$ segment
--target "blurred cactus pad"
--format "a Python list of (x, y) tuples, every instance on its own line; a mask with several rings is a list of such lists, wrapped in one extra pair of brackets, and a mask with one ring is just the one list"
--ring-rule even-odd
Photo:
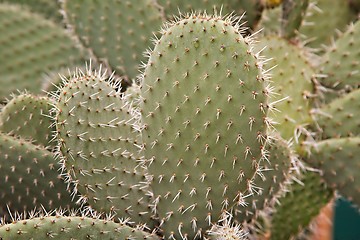
[(360, 1), (354, 0), (183, 0), (48, 0), (0, 0), (0, 239), (161, 239), (184, 240), (201, 239), (275, 240), (310, 239), (323, 233), (319, 219), (322, 208), (340, 198), (346, 199), (356, 210), (360, 209), (360, 20)]

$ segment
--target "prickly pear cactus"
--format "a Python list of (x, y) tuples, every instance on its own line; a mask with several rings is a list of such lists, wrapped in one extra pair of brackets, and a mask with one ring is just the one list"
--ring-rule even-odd
[(78, 72), (74, 78), (65, 81), (64, 85), (58, 97), (56, 107), (57, 111), (56, 118), (57, 137), (64, 170), (68, 177), (69, 181), (75, 183), (75, 190), (79, 191), (80, 198), (79, 202), (88, 204), (97, 211), (117, 213), (123, 218), (129, 217), (136, 223), (151, 224), (151, 210), (149, 206), (149, 190), (146, 182), (144, 168), (138, 163), (141, 159), (139, 154), (141, 143), (137, 141), (139, 133), (136, 127), (137, 116), (120, 97), (120, 93), (116, 89), (116, 82), (107, 81), (102, 72), (94, 72), (90, 70), (84, 73)]
[(24, 7), (28, 7), (31, 11), (42, 14), (43, 16), (56, 22), (61, 22), (62, 18), (61, 14), (60, 13), (60, 5), (58, 1), (40, 0), (0, 0), (0, 4), (5, 2), (11, 4), (20, 4), (24, 6)]
[(81, 53), (76, 47), (73, 41), (65, 30), (38, 14), (29, 12), (25, 9), (15, 5), (5, 4), (0, 4), (0, 86), (0, 101), (3, 101), (10, 94), (18, 90), (27, 90), (33, 93), (40, 93), (42, 76), (46, 72), (58, 69), (67, 65), (82, 61), (82, 57)]
[(252, 183), (262, 169), (263, 161), (266, 161), (266, 147), (269, 121), (266, 117), (268, 103), (266, 98), (270, 93), (267, 87), (267, 76), (263, 75), (262, 61), (251, 49), (251, 39), (242, 37), (238, 28), (233, 26), (234, 20), (230, 18), (224, 19), (202, 15), (191, 15), (179, 21), (168, 25), (162, 30), (162, 36), (151, 53), (143, 75), (141, 96), (143, 100), (141, 108), (145, 149), (144, 153), (148, 163), (148, 168), (155, 199), (155, 208), (162, 223), (165, 237), (190, 238), (201, 235), (212, 223), (216, 222), (223, 211), (233, 204), (246, 202), (246, 196), (251, 195), (256, 188)]
[(360, 66), (359, 53), (360, 55), (360, 44), (358, 40), (360, 37), (360, 23), (358, 20), (355, 24), (351, 24), (348, 28), (328, 50), (325, 54), (322, 59), (321, 69), (321, 73), (327, 76), (322, 82), (323, 85), (328, 87), (332, 89), (339, 90), (344, 89), (347, 85), (351, 88), (360, 88), (360, 82), (359, 80), (360, 74), (359, 70)]
[(348, 1), (328, 0), (309, 0), (309, 6), (306, 12), (304, 17), (303, 22), (299, 29), (300, 35), (305, 36), (305, 41), (308, 42), (308, 46), (315, 48), (321, 48), (322, 45), (327, 45), (331, 43), (331, 39), (336, 35), (336, 30), (343, 31), (346, 27), (349, 22), (353, 19), (353, 14), (351, 10), (348, 5)]
[(124, 223), (116, 223), (111, 220), (103, 220), (96, 217), (89, 217), (65, 216), (58, 214), (55, 216), (46, 216), (34, 217), (27, 219), (4, 225), (0, 225), (0, 239), (16, 239), (20, 240), (31, 239), (35, 236), (40, 239), (81, 239), (106, 239), (110, 240), (115, 239), (148, 239), (150, 240), (161, 239), (154, 234), (150, 234), (139, 229), (129, 227)]
[(299, 179), (288, 187), (289, 189), (279, 200), (278, 206), (275, 206), (272, 220), (270, 224), (270, 239), (277, 240), (287, 240), (292, 238), (290, 237), (295, 237), (301, 230), (308, 226), (310, 222), (315, 216), (319, 214), (320, 209), (328, 203), (333, 195), (331, 191), (326, 186), (326, 185), (322, 179), (319, 172), (313, 172), (313, 170), (309, 170), (297, 177)]
[(283, 140), (278, 140), (269, 146), (268, 153), (268, 161), (263, 163), (263, 170), (260, 177), (254, 180), (254, 185), (262, 187), (247, 198), (247, 204), (240, 205), (236, 204), (232, 209), (233, 221), (245, 225), (247, 222), (256, 220), (263, 211), (268, 211), (275, 203), (282, 194), (291, 178), (292, 172), (297, 168), (298, 162), (297, 158), (291, 150), (287, 142)]
[(348, 138), (330, 139), (318, 142), (313, 145), (312, 154), (306, 161), (310, 164), (323, 170), (325, 180), (330, 187), (337, 190), (341, 195), (347, 198), (358, 206), (360, 206), (360, 194), (358, 190), (355, 186), (359, 186), (359, 159), (358, 157), (360, 153), (360, 137), (350, 137)]
[(360, 136), (360, 118), (359, 120), (360, 112), (360, 89), (357, 89), (346, 95), (342, 97), (338, 98), (316, 110), (315, 115), (316, 123), (320, 129), (324, 139), (331, 138), (351, 137), (356, 136)]
[[(42, 0), (15, 0), (0, 7), (0, 105), (15, 90), (35, 92), (45, 89), (52, 100), (43, 106), (47, 99), (26, 94), (15, 98), (2, 108), (0, 115), (0, 176), (4, 176), (0, 188), (0, 239), (64, 238), (153, 239), (264, 239), (287, 240), (302, 231), (336, 191), (359, 205), (357, 170), (359, 149), (359, 117), (358, 24), (355, 20), (357, 0), (229, 0), (225, 1), (111, 0), (64, 0), (61, 5), (67, 29), (44, 18), (49, 5), (41, 6)], [(77, 47), (88, 51), (96, 65), (102, 61), (109, 73), (82, 68), (81, 54)], [(53, 130), (57, 144), (54, 148), (45, 147)], [(261, 27), (266, 28), (258, 44), (253, 37)], [(30, 209), (42, 207), (45, 214), (24, 213)], [(59, 208), (76, 208), (76, 212), (65, 216)], [(43, 85), (44, 72), (55, 86)], [(243, 14), (248, 24), (230, 16)], [(151, 36), (156, 46), (144, 54), (151, 42)], [(311, 171), (298, 175), (307, 165), (311, 165)], [(122, 82), (109, 78), (112, 71)], [(172, 20), (161, 28), (164, 19)], [(23, 3), (23, 6), (11, 6), (15, 2)], [(19, 215), (27, 216), (28, 220), (20, 220)], [(46, 115), (50, 103), (54, 108)], [(63, 77), (53, 76), (58, 71)]]
[(1, 178), (0, 185), (0, 212), (2, 212), (2, 217), (8, 218), (8, 214), (7, 207), (10, 211), (10, 215), (16, 212), (24, 213), (35, 208), (43, 208), (47, 211), (56, 208), (64, 208), (75, 207), (71, 200), (70, 193), (66, 188), (66, 185), (57, 170), (59, 167), (53, 157), (52, 153), (40, 146), (35, 145), (25, 140), (10, 136), (0, 133), (0, 174)]
[(140, 62), (145, 60), (143, 53), (146, 47), (150, 45), (150, 40), (154, 33), (158, 31), (163, 20), (163, 16), (153, 0), (140, 0), (126, 1), (110, 0), (104, 1), (90, 0), (65, 0), (63, 6), (67, 22), (78, 36), (82, 44), (91, 49), (98, 59), (103, 60), (110, 65), (113, 70), (115, 70), (124, 77), (132, 79), (138, 75)]
[(25, 139), (29, 139), (36, 144), (39, 144), (45, 147), (50, 146), (53, 132), (55, 129), (49, 116), (51, 112), (49, 112), (52, 107), (52, 101), (46, 97), (39, 97), (28, 94), (22, 94), (15, 97), (10, 101), (6, 105), (2, 110), (0, 116), (0, 131), (6, 133), (17, 136), (20, 136)]
[(269, 113), (269, 115), (277, 123), (276, 127), (283, 138), (288, 140), (292, 139), (298, 144), (300, 135), (304, 132), (305, 126), (312, 122), (310, 111), (312, 107), (312, 102), (311, 100), (314, 90), (312, 79), (315, 73), (309, 62), (304, 55), (304, 51), (301, 47), (290, 44), (287, 40), (275, 35), (269, 35), (258, 39), (260, 40), (256, 47), (259, 51), (263, 49), (263, 54), (268, 57), (272, 58), (269, 65), (274, 68), (271, 72), (272, 74), (272, 81), (277, 93), (273, 100), (279, 102), (276, 106), (277, 110)]

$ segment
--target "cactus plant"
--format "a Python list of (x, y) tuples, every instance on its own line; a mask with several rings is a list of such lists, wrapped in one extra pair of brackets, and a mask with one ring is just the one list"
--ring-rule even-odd
[[(8, 214), (12, 215), (16, 212), (23, 213), (34, 209), (43, 207), (44, 209), (49, 210), (56, 208), (65, 208), (76, 207), (72, 202), (70, 194), (58, 171), (58, 166), (51, 153), (41, 146), (37, 146), (25, 140), (16, 137), (0, 134), (0, 171), (1, 175), (0, 188), (0, 201), (1, 199), (0, 212), (4, 213), (1, 217), (9, 218)], [(11, 211), (7, 212), (7, 207)]]
[(45, 147), (49, 146), (52, 135), (55, 129), (51, 126), (52, 122), (48, 115), (49, 111), (52, 107), (52, 101), (46, 97), (39, 97), (28, 94), (22, 94), (15, 97), (5, 105), (0, 114), (0, 132), (7, 133), (16, 136), (20, 136), (25, 139), (29, 139), (36, 144), (41, 145)]
[[(307, 227), (310, 221), (336, 192), (359, 204), (356, 154), (359, 149), (358, 116), (358, 41), (358, 24), (350, 7), (355, 1), (335, 1), (337, 8), (321, 0), (315, 9), (315, 1), (261, 0), (221, 1), (223, 8), (216, 1), (199, 2), (152, 0), (122, 1), (67, 1), (61, 5), (71, 37), (59, 26), (48, 24), (66, 37), (63, 43), (86, 51), (120, 79), (114, 79), (101, 70), (86, 69), (63, 75), (61, 84), (58, 77), (52, 81), (57, 88), (46, 98), (26, 94), (14, 98), (1, 110), (0, 169), (7, 178), (3, 189), (14, 188), (14, 195), (4, 189), (0, 196), (5, 200), (0, 209), (0, 216), (5, 218), (0, 227), (0, 238), (33, 238), (35, 234), (44, 234), (50, 237), (73, 238), (73, 234), (89, 237), (124, 237), (123, 230), (128, 238), (217, 239), (290, 239)], [(6, 72), (0, 72), (0, 79), (7, 80), (2, 97), (17, 89), (29, 88), (29, 92), (39, 93), (42, 73), (49, 73), (64, 66), (59, 53), (56, 60), (41, 59), (47, 64), (28, 68), (38, 73), (35, 78), (23, 77), (20, 85), (9, 78), (21, 75), (25, 68), (18, 69), (10, 58)], [(29, 220), (11, 219), (15, 210), (22, 212), (40, 205), (46, 210), (61, 207), (77, 209), (76, 214), (25, 215)], [(43, 18), (20, 7), (2, 3), (1, 8), (10, 9), (6, 14), (13, 17), (16, 8), (24, 24)], [(14, 54), (9, 54), (12, 35), (22, 38), (23, 34), (16, 21), (3, 20), (13, 29), (5, 33), (5, 59)], [(249, 25), (245, 24), (231, 13), (239, 14), (246, 6)], [(20, 58), (27, 60), (32, 46), (15, 51)], [(33, 190), (24, 179), (42, 179)], [(262, 26), (272, 30), (265, 30), (262, 37), (255, 39), (256, 29)], [(27, 173), (28, 169), (48, 173), (39, 178)], [(38, 53), (50, 41), (40, 37)], [(57, 143), (55, 150), (48, 142), (51, 131)], [(335, 28), (343, 30), (349, 24), (348, 31), (335, 37)], [(44, 187), (49, 182), (57, 184), (56, 191)], [(274, 13), (272, 22), (266, 22), (266, 13)], [(79, 65), (75, 62), (66, 62), (72, 70)], [(164, 19), (171, 20), (158, 31)], [(334, 16), (324, 22), (320, 16)], [(67, 195), (60, 202), (57, 193)], [(40, 190), (41, 198), (31, 201)], [(316, 26), (308, 26), (309, 20), (316, 22)], [(327, 32), (316, 28), (326, 25)], [(321, 52), (308, 47), (322, 47)], [(62, 163), (57, 173), (57, 159)], [(150, 46), (152, 33), (155, 46)], [(185, 12), (176, 17), (178, 9)], [(6, 216), (6, 204), (11, 213)], [(61, 64), (51, 67), (55, 60)], [(239, 26), (250, 26), (242, 31)], [(44, 107), (35, 104), (44, 101)], [(23, 161), (25, 157), (36, 162)], [(29, 188), (29, 194), (20, 192)], [(337, 40), (329, 47), (332, 38)], [(312, 34), (310, 28), (318, 29)], [(12, 163), (20, 160), (22, 165)], [(49, 102), (54, 108), (49, 111)]]
[(76, 182), (76, 189), (81, 195), (79, 202), (87, 202), (92, 207), (101, 212), (108, 211), (118, 212), (122, 214), (126, 213), (123, 217), (129, 217), (137, 223), (150, 224), (151, 212), (149, 205), (147, 185), (143, 168), (139, 163), (141, 159), (138, 153), (142, 142), (137, 142), (139, 133), (135, 126), (136, 116), (121, 98), (113, 85), (105, 81), (105, 77), (101, 72), (95, 73), (88, 72), (84, 73), (79, 72), (77, 76), (65, 83), (58, 97), (56, 120), (57, 136), (59, 143), (59, 149), (63, 166), (70, 181)]
[(21, 220), (5, 225), (0, 228), (0, 239), (31, 239), (35, 236), (42, 239), (48, 238), (55, 239), (110, 239), (152, 239), (150, 240), (160, 239), (154, 234), (145, 232), (140, 229), (132, 228), (126, 225), (126, 221), (122, 221), (121, 223), (116, 223), (111, 220), (113, 219), (105, 220), (99, 219), (95, 216), (92, 217), (88, 216), (67, 216), (60, 212), (56, 212), (54, 217), (49, 213), (36, 216), (40, 214), (35, 214), (29, 219)]
[[(221, 211), (237, 201), (246, 201), (243, 197), (255, 191), (250, 184), (261, 171), (264, 159), (269, 125), (266, 121), (266, 99), (269, 94), (266, 77), (263, 73), (261, 60), (251, 52), (251, 39), (243, 39), (238, 29), (232, 26), (234, 20), (197, 15), (192, 15), (182, 20), (168, 26), (162, 32), (162, 36), (150, 55), (148, 63), (143, 75), (141, 96), (143, 99), (141, 107), (142, 120), (144, 125), (143, 137), (145, 146), (144, 155), (148, 162), (149, 177), (151, 177), (157, 211), (164, 227), (166, 237), (171, 236), (177, 238), (181, 236), (192, 238), (198, 235), (220, 216)], [(172, 170), (164, 173), (163, 166)]]
[(106, 58), (106, 62), (115, 70), (124, 77), (131, 79), (135, 78), (138, 73), (138, 67), (141, 61), (145, 61), (143, 56), (144, 46), (150, 45), (150, 39), (160, 26), (163, 18), (159, 9), (154, 5), (152, 0), (120, 1), (113, 0), (103, 1), (98, 1), (94, 0), (88, 1), (80, 0), (64, 1), (63, 7), (67, 22), (78, 36), (80, 41), (87, 47), (91, 48), (95, 55), (99, 58)]
[(33, 1), (25, 0), (0, 0), (0, 3), (5, 3), (20, 4), (25, 7), (28, 7), (30, 10), (41, 14), (47, 18), (52, 20), (56, 22), (61, 22), (62, 18), (62, 17), (60, 13), (60, 6), (59, 2), (51, 0), (52, 1), (44, 0), (31, 0)]

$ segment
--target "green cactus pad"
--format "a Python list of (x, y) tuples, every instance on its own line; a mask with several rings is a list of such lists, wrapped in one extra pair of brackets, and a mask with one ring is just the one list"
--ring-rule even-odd
[(242, 37), (237, 28), (232, 26), (232, 19), (224, 19), (200, 15), (190, 15), (184, 19), (169, 25), (162, 31), (162, 35), (154, 49), (150, 54), (148, 63), (144, 73), (141, 96), (143, 100), (141, 106), (144, 129), (142, 134), (146, 148), (145, 157), (148, 161), (149, 171), (159, 216), (163, 223), (166, 237), (172, 236), (176, 238), (185, 237), (191, 238), (204, 232), (210, 224), (216, 222), (222, 211), (239, 201), (240, 203), (253, 189), (250, 183), (257, 174), (262, 165), (264, 154), (268, 122), (266, 117), (268, 88), (263, 87), (268, 82), (262, 71), (262, 62), (255, 57), (249, 46), (251, 39)]
[(85, 217), (65, 216), (57, 215), (59, 216), (46, 216), (30, 218), (31, 219), (22, 220), (0, 226), (0, 239), (5, 240), (17, 240), (40, 239), (68, 240), (75, 239), (100, 239), (104, 240), (125, 239), (161, 239), (154, 234), (151, 234), (138, 229), (132, 228), (122, 223), (116, 223), (110, 220), (104, 220), (96, 218)]
[(248, 205), (244, 206), (234, 206), (233, 214), (234, 216), (234, 222), (243, 223), (250, 220), (255, 221), (258, 217), (259, 211), (265, 211), (274, 204), (274, 203), (281, 194), (290, 178), (291, 177), (290, 172), (291, 167), (296, 168), (296, 156), (290, 151), (290, 147), (284, 140), (278, 140), (269, 146), (269, 161), (263, 163), (263, 169), (261, 173), (261, 177), (255, 179), (253, 184), (262, 188), (252, 194), (255, 194), (247, 199)]
[(291, 38), (295, 36), (301, 24), (304, 17), (309, 4), (309, 0), (285, 0), (282, 5), (282, 35), (286, 38)]
[(272, 118), (279, 124), (275, 126), (283, 138), (288, 140), (292, 138), (297, 142), (299, 135), (304, 127), (306, 125), (312, 121), (309, 113), (312, 106), (312, 102), (310, 98), (314, 91), (312, 81), (314, 71), (304, 56), (303, 51), (298, 47), (289, 43), (287, 40), (273, 35), (274, 36), (267, 36), (259, 39), (259, 44), (256, 46), (258, 50), (265, 48), (263, 52), (264, 55), (273, 59), (270, 64), (276, 67), (271, 71), (273, 84), (279, 94), (274, 97), (273, 101), (281, 101), (276, 105), (277, 111), (273, 111), (268, 114)]
[(158, 0), (158, 2), (164, 9), (166, 15), (170, 18), (174, 16), (178, 16), (180, 14), (178, 13), (201, 12), (205, 11), (209, 14), (218, 13), (221, 9), (222, 14), (227, 14), (234, 13), (240, 15), (246, 12), (245, 18), (248, 26), (253, 27), (259, 19), (261, 15), (262, 8), (260, 3), (256, 0), (199, 0), (195, 1), (191, 0)]
[(5, 2), (11, 4), (20, 4), (29, 8), (30, 10), (41, 14), (47, 18), (52, 20), (56, 22), (61, 22), (62, 18), (62, 17), (60, 13), (60, 4), (55, 0), (0, 0), (0, 4)]
[(360, 206), (360, 191), (359, 187), (360, 183), (359, 168), (360, 144), (360, 137), (354, 137), (352, 138), (328, 139), (314, 144), (311, 154), (306, 161), (311, 165), (320, 169), (323, 171), (323, 177), (326, 183), (335, 190), (358, 206)]
[(320, 174), (316, 172), (307, 171), (298, 179), (303, 183), (294, 182), (289, 187), (289, 191), (282, 197), (278, 199), (279, 203), (274, 210), (273, 216), (271, 219), (271, 225), (270, 229), (271, 235), (270, 240), (288, 240), (295, 236), (304, 228), (308, 226), (313, 218), (319, 214), (321, 208), (325, 206), (330, 200), (333, 195), (331, 190), (328, 189), (322, 180)]
[(345, 29), (348, 24), (353, 19), (353, 15), (351, 10), (348, 5), (348, 1), (338, 0), (309, 0), (309, 6), (301, 25), (299, 29), (300, 34), (305, 36), (305, 40), (309, 42), (308, 46), (315, 48), (319, 48), (323, 45), (327, 45), (331, 43), (331, 40), (335, 37), (336, 33), (336, 29), (341, 31)]
[(317, 112), (315, 118), (318, 125), (322, 131), (323, 138), (332, 138), (349, 137), (360, 136), (360, 88), (340, 98), (336, 99), (329, 104), (323, 106), (315, 112)]
[(281, 7), (274, 7), (276, 8), (272, 8), (264, 9), (262, 13), (261, 18), (256, 26), (255, 30), (260, 32), (261, 34), (266, 35), (277, 33), (280, 33), (281, 13)]
[(55, 128), (51, 127), (52, 123), (49, 111), (52, 107), (52, 103), (51, 100), (45, 97), (39, 97), (28, 94), (22, 94), (15, 97), (9, 102), (6, 105), (2, 110), (0, 116), (0, 131), (26, 139), (32, 140), (36, 145), (48, 146)]
[(117, 213), (119, 217), (129, 217), (136, 223), (150, 223), (150, 215), (148, 206), (147, 185), (145, 181), (145, 174), (138, 161), (142, 159), (138, 155), (140, 142), (135, 142), (139, 134), (134, 127), (136, 116), (132, 114), (132, 110), (120, 99), (120, 92), (116, 91), (114, 86), (99, 72), (88, 71), (85, 73), (79, 72), (65, 84), (58, 97), (56, 122), (59, 147), (63, 157), (63, 163), (69, 178), (75, 185), (81, 196), (79, 202), (86, 202), (94, 209), (100, 212), (107, 212), (111, 211)]
[(122, 76), (132, 79), (138, 75), (139, 71), (139, 64), (145, 60), (143, 53), (150, 42), (154, 32), (158, 31), (161, 26), (162, 16), (160, 11), (155, 4), (153, 0), (138, 0), (128, 1), (108, 0), (104, 1), (92, 0), (66, 0), (63, 7), (67, 17), (67, 21), (72, 27), (82, 43), (87, 47), (91, 48), (95, 55), (100, 59), (105, 59), (112, 69)]
[(347, 86), (349, 86), (352, 88), (360, 88), (360, 61), (359, 57), (360, 53), (360, 21), (358, 21), (354, 24), (351, 24), (346, 32), (340, 37), (338, 39), (332, 47), (331, 46), (322, 59), (322, 65), (321, 73), (328, 76), (322, 81), (322, 84), (328, 87), (332, 88), (336, 90), (343, 89)]
[(42, 75), (46, 72), (51, 71), (76, 62), (80, 62), (81, 58), (79, 51), (75, 46), (72, 40), (60, 26), (56, 26), (53, 22), (45, 19), (39, 15), (31, 13), (26, 10), (16, 6), (4, 4), (0, 4), (0, 100), (1, 101), (11, 93), (17, 90), (27, 90), (32, 93), (40, 93)]
[(32, 210), (36, 207), (39, 208), (43, 207), (48, 210), (61, 207), (66, 208), (76, 206), (71, 201), (70, 193), (66, 189), (66, 185), (57, 170), (59, 167), (53, 159), (53, 154), (40, 146), (34, 145), (26, 141), (2, 134), (0, 134), (0, 177), (1, 175), (0, 185), (0, 212), (7, 213), (7, 204), (11, 212), (21, 212)]

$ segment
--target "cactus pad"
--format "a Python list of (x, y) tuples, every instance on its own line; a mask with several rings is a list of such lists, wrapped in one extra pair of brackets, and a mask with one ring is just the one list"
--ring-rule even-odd
[(31, 13), (26, 10), (19, 7), (5, 4), (0, 4), (0, 86), (0, 102), (11, 93), (17, 90), (27, 90), (32, 93), (40, 93), (42, 74), (81, 60), (81, 56), (78, 49), (77, 50), (71, 38), (66, 34), (65, 30), (39, 15)]
[(0, 226), (0, 238), (5, 240), (10, 239), (18, 240), (39, 239), (52, 239), (56, 240), (71, 239), (101, 239), (105, 240), (122, 239), (146, 239), (151, 240), (160, 239), (156, 235), (132, 228), (122, 223), (116, 223), (111, 220), (103, 220), (98, 218), (67, 216), (58, 215), (56, 216), (46, 216), (36, 217), (24, 220), (22, 220)]
[(257, 220), (259, 211), (267, 211), (274, 203), (281, 194), (290, 178), (290, 168), (296, 168), (297, 160), (294, 154), (290, 150), (290, 148), (284, 140), (277, 140), (269, 146), (269, 161), (263, 163), (263, 169), (261, 177), (255, 179), (254, 184), (262, 188), (254, 192), (253, 196), (250, 196), (247, 201), (249, 205), (243, 206), (234, 206), (234, 220), (239, 223), (243, 223), (250, 220), (255, 221)]
[(6, 212), (6, 206), (8, 205), (11, 212), (23, 212), (42, 207), (47, 210), (61, 207), (66, 208), (74, 206), (71, 202), (70, 194), (66, 189), (66, 185), (58, 172), (58, 166), (54, 160), (52, 153), (40, 146), (36, 146), (26, 141), (2, 134), (0, 136), (0, 174), (1, 178), (0, 183), (0, 211)]
[(23, 94), (13, 98), (2, 110), (0, 117), (0, 131), (26, 139), (32, 140), (35, 144), (39, 144), (44, 146), (48, 146), (52, 135), (55, 129), (50, 127), (52, 122), (49, 116), (49, 111), (51, 108), (51, 100), (45, 97), (39, 97), (28, 94)]
[(300, 26), (299, 30), (300, 34), (306, 36), (306, 41), (310, 41), (308, 45), (314, 48), (320, 48), (324, 44), (326, 45), (331, 43), (331, 40), (335, 37), (336, 29), (341, 31), (345, 29), (347, 25), (352, 19), (352, 12), (348, 5), (348, 1), (330, 0), (309, 0), (309, 6), (303, 20), (303, 24)]
[(359, 80), (360, 76), (360, 61), (359, 57), (360, 53), (360, 21), (358, 21), (354, 24), (351, 24), (348, 28), (346, 32), (340, 37), (337, 40), (329, 49), (323, 57), (321, 66), (323, 66), (320, 73), (328, 75), (323, 81), (322, 84), (326, 86), (337, 90), (345, 88), (347, 85), (353, 88), (360, 88), (360, 82)]
[(114, 86), (104, 77), (100, 71), (97, 73), (90, 70), (85, 73), (78, 72), (75, 77), (66, 82), (58, 97), (56, 122), (59, 145), (63, 160), (64, 167), (69, 178), (75, 185), (81, 196), (79, 202), (86, 202), (94, 209), (100, 212), (113, 212), (118, 213), (119, 217), (129, 217), (135, 222), (150, 223), (148, 204), (147, 187), (143, 170), (139, 164), (140, 158), (138, 154), (141, 143), (136, 141), (138, 133), (134, 126), (136, 118), (120, 97), (120, 92), (116, 91)]
[(309, 0), (284, 0), (283, 4), (282, 5), (282, 35), (286, 38), (291, 38), (295, 36), (302, 22), (309, 4)]
[(100, 59), (106, 59), (106, 61), (117, 74), (133, 79), (138, 75), (140, 62), (145, 60), (143, 56), (143, 52), (146, 47), (150, 45), (150, 40), (154, 32), (158, 31), (161, 25), (162, 17), (160, 10), (155, 5), (153, 0), (139, 0), (127, 1), (109, 0), (105, 1), (89, 0), (66, 0), (63, 7), (65, 11), (67, 21), (72, 27), (82, 43), (87, 47), (91, 48), (95, 55)]
[(360, 137), (353, 137), (351, 138), (329, 139), (314, 144), (311, 155), (306, 161), (311, 165), (323, 170), (324, 175), (323, 177), (328, 186), (338, 191), (342, 195), (360, 207), (360, 191), (359, 187), (360, 183), (359, 169), (360, 141)]
[(323, 138), (332, 138), (349, 137), (360, 136), (360, 88), (340, 98), (334, 100), (330, 103), (318, 109), (316, 117), (316, 121), (322, 131)]
[(313, 218), (319, 214), (320, 209), (326, 205), (330, 200), (332, 196), (332, 191), (328, 189), (322, 180), (320, 174), (316, 172), (306, 171), (299, 179), (302, 183), (295, 182), (289, 187), (289, 191), (282, 197), (277, 200), (281, 203), (275, 207), (273, 215), (271, 219), (271, 225), (270, 229), (271, 235), (271, 240), (288, 240), (297, 235), (303, 228), (307, 227)]
[(286, 40), (273, 35), (261, 38), (257, 48), (260, 49), (265, 48), (263, 53), (265, 56), (273, 58), (270, 65), (277, 66), (271, 71), (273, 84), (279, 94), (274, 97), (273, 101), (280, 101), (275, 107), (279, 110), (268, 113), (272, 119), (279, 124), (275, 126), (283, 138), (288, 140), (292, 138), (297, 141), (302, 130), (311, 121), (310, 112), (312, 101), (309, 99), (313, 92), (313, 88), (312, 79), (314, 72), (309, 63), (304, 56), (303, 51), (299, 47), (292, 45)]
[(244, 201), (244, 197), (252, 193), (253, 189), (252, 182), (261, 168), (267, 139), (267, 120), (266, 116), (268, 88), (264, 87), (268, 81), (262, 70), (262, 61), (256, 58), (249, 47), (252, 39), (242, 37), (238, 29), (232, 26), (232, 20), (200, 15), (190, 15), (179, 21), (165, 27), (154, 49), (150, 54), (148, 63), (144, 73), (141, 96), (143, 100), (141, 106), (144, 129), (142, 134), (146, 148), (145, 157), (148, 161), (149, 171), (159, 216), (164, 225), (166, 237), (172, 236), (176, 238), (185, 237), (192, 238), (196, 235), (201, 235), (212, 223), (217, 221), (222, 211), (235, 203)]
[(0, 0), (0, 3), (4, 3), (4, 2), (12, 4), (20, 4), (29, 8), (30, 10), (35, 12), (40, 13), (47, 18), (52, 20), (56, 22), (61, 22), (62, 18), (61, 14), (60, 13), (60, 4), (57, 2), (59, 1), (49, 0)]

